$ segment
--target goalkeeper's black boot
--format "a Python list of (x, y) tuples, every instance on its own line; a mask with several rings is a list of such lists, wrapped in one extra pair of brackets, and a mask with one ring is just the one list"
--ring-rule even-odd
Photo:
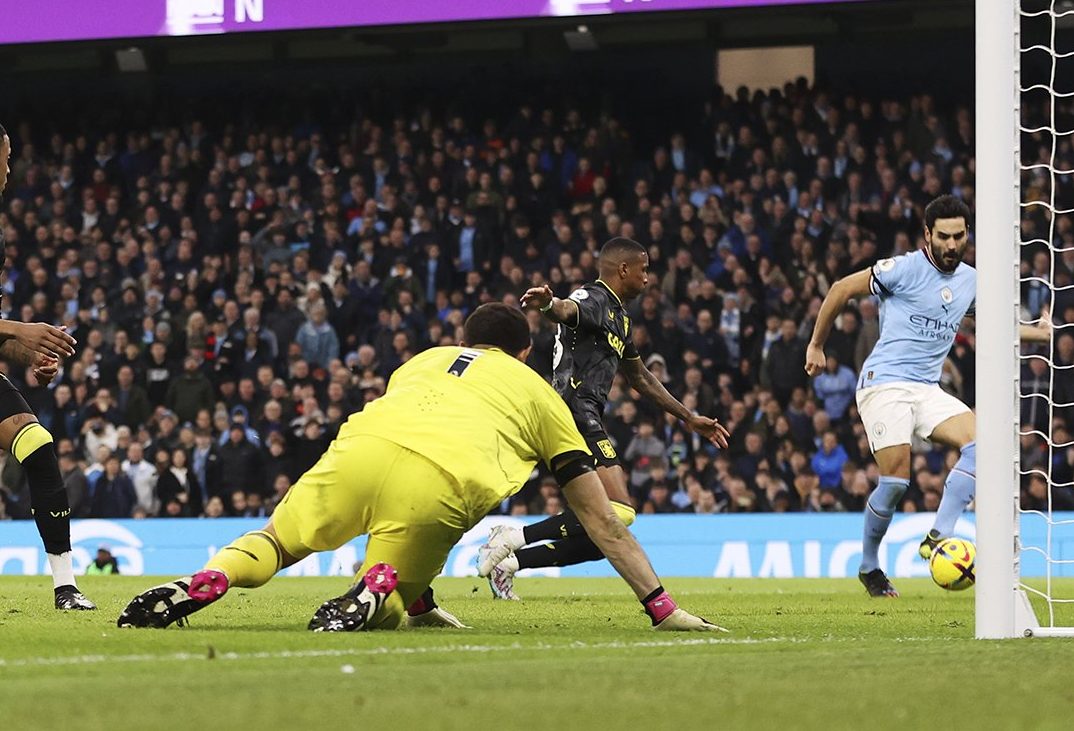
[(868, 593), (872, 597), (880, 597), (895, 598), (899, 597), (899, 593), (891, 583), (886, 575), (881, 569), (878, 568), (866, 573), (859, 573), (858, 577), (860, 581), (865, 587)]
[(309, 623), (308, 629), (317, 632), (330, 632), (359, 631), (365, 629), (368, 623), (381, 608), (398, 583), (398, 576), (395, 568), (384, 562), (375, 565), (344, 595), (326, 602), (319, 608)]
[(931, 559), (932, 553), (943, 539), (938, 531), (932, 529), (926, 535), (919, 545), (919, 553), (920, 557), (927, 561)]
[(221, 571), (203, 570), (191, 577), (183, 577), (150, 589), (136, 596), (123, 611), (117, 621), (118, 627), (140, 627), (163, 628), (173, 623), (183, 626), (187, 623), (186, 617), (220, 598), (228, 589), (227, 579)]

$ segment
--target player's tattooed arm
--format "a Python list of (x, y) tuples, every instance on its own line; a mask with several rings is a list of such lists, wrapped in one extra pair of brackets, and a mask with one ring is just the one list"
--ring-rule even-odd
[(45, 323), (30, 323), (7, 320), (0, 320), (0, 344), (17, 343), (22, 349), (56, 358), (61, 357), (69, 357), (75, 354), (74, 347), (77, 343), (75, 339), (66, 332), (64, 327), (58, 327)]
[(55, 375), (58, 365), (57, 359), (32, 350), (24, 346), (16, 340), (11, 339), (0, 343), (0, 357), (12, 364), (22, 367), (33, 367), (39, 378), (45, 374)]
[(537, 307), (543, 316), (556, 323), (577, 324), (579, 316), (579, 311), (577, 303), (570, 299), (559, 299), (554, 296), (551, 289), (548, 285), (529, 289), (520, 299), (520, 306), (524, 308), (531, 306)]
[(832, 285), (824, 299), (817, 317), (813, 333), (807, 348), (805, 370), (811, 377), (823, 371), (826, 361), (824, 347), (836, 318), (849, 299), (870, 295), (870, 285), (871, 269), (867, 268), (839, 280)]
[(661, 381), (649, 371), (640, 358), (628, 358), (621, 361), (620, 368), (633, 389), (659, 406), (666, 412), (682, 420), (691, 431), (696, 432), (720, 447), (726, 448), (729, 435), (725, 427), (713, 419), (695, 414), (669, 393)]
[(37, 353), (23, 346), (14, 339), (9, 339), (0, 344), (0, 357), (12, 364), (23, 367), (34, 365)]

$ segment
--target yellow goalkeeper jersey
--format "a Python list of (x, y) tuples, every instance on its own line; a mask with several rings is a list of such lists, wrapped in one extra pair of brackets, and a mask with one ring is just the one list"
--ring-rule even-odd
[(426, 457), (458, 482), (468, 508), (483, 513), (518, 490), (528, 480), (538, 459), (552, 465), (558, 456), (573, 453), (590, 454), (564, 401), (534, 370), (498, 349), (474, 349), (459, 347), (437, 347), (422, 352), (400, 367), (392, 376), (385, 395), (351, 416), (341, 428), (337, 446), (344, 447), (344, 440), (353, 435), (375, 435)]

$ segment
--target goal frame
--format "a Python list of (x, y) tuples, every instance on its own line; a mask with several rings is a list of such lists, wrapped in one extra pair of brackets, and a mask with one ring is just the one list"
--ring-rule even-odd
[(977, 167), (975, 237), (978, 292), (986, 294), (977, 300), (976, 360), (977, 414), (976, 575), (975, 636), (979, 639), (1074, 635), (1074, 628), (1040, 627), (1025, 591), (1020, 588), (1019, 487), (1020, 483), (1019, 410), (1020, 226), (1020, 78), (1021, 44), (1019, 0), (975, 0), (976, 163)]

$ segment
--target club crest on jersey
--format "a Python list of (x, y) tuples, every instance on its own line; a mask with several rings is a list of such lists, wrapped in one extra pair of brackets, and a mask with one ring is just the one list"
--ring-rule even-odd
[(950, 304), (953, 300), (953, 294), (950, 288), (945, 286), (942, 289), (940, 293), (941, 299), (945, 304)]

